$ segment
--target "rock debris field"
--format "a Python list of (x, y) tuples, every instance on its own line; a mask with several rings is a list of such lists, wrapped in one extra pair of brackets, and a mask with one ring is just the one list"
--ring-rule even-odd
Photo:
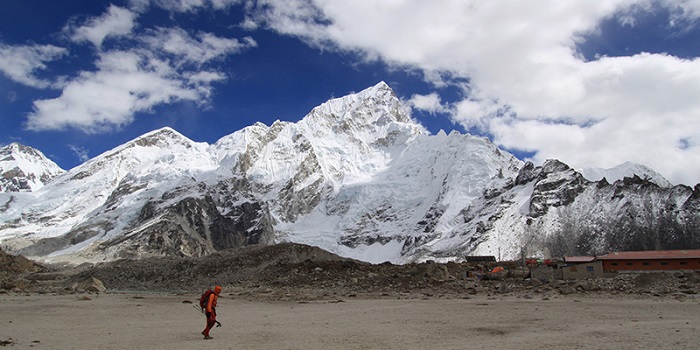
[[(184, 293), (196, 293), (218, 284), (231, 294), (258, 300), (315, 300), (353, 298), (401, 298), (412, 299), (435, 298), (467, 298), (478, 295), (487, 296), (508, 295), (525, 298), (547, 298), (559, 295), (618, 295), (636, 297), (653, 297), (694, 298), (700, 290), (700, 274), (692, 271), (622, 274), (615, 277), (565, 281), (561, 280), (542, 281), (527, 278), (527, 270), (512, 263), (500, 263), (507, 270), (484, 280), (469, 277), (489, 270), (497, 264), (453, 263), (385, 264), (372, 264), (344, 258), (315, 247), (289, 243), (267, 246), (255, 245), (237, 249), (222, 251), (209, 256), (197, 258), (150, 258), (139, 260), (123, 260), (95, 265), (67, 268), (45, 267), (22, 258), (3, 253), (0, 263), (0, 292), (67, 293), (90, 291), (95, 278), (109, 291)], [(98, 285), (93, 291), (104, 289)]]
[[(507, 270), (483, 281), (469, 277), (491, 269), (490, 264), (432, 263), (398, 265), (365, 263), (342, 258), (313, 247), (294, 244), (282, 244), (271, 246), (253, 246), (220, 252), (203, 258), (160, 258), (118, 261), (91, 266), (63, 267), (42, 266), (21, 257), (0, 253), (0, 347), (23, 349), (81, 350), (96, 349), (302, 349), (306, 350), (353, 349), (539, 349), (700, 349), (700, 302), (696, 297), (700, 284), (698, 273), (688, 271), (669, 273), (623, 274), (610, 278), (569, 281), (542, 281), (525, 278), (527, 273), (512, 263), (503, 264)], [(213, 340), (203, 340), (201, 333), (205, 321), (195, 304), (203, 288), (215, 284), (224, 286), (217, 310), (222, 327), (212, 329)]]

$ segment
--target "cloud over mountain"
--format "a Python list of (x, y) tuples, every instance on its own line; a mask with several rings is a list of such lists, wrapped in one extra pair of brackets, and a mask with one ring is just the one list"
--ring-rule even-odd
[(304, 113), (323, 97), (347, 94), (382, 79), (389, 82), (430, 132), (457, 130), (486, 136), (521, 159), (540, 164), (553, 157), (577, 168), (591, 166), (609, 168), (626, 161), (648, 164), (676, 184), (696, 184), (700, 170), (700, 57), (696, 51), (700, 0), (662, 1), (650, 0), (499, 2), (441, 0), (430, 2), (382, 0), (366, 1), (292, 0), (99, 0), (64, 7), (71, 1), (57, 0), (54, 11), (37, 7), (33, 0), (14, 5), (3, 4), (0, 46), (0, 71), (10, 84), (0, 85), (7, 100), (12, 129), (0, 135), (6, 144), (21, 134), (36, 138), (44, 131), (79, 134), (94, 141), (83, 148), (107, 150), (115, 144), (95, 146), (98, 133), (121, 134), (120, 142), (155, 127), (175, 126), (195, 129), (211, 142), (228, 130), (204, 130), (204, 119), (235, 129), (255, 120), (267, 123)]
[[(628, 55), (587, 60), (579, 49), (585, 40), (594, 40), (604, 21), (615, 19), (629, 26), (635, 25), (634, 19), (652, 13), (668, 12), (667, 25), (682, 31), (684, 26), (693, 26), (700, 13), (697, 1), (667, 2), (632, 1), (609, 1), (592, 3), (587, 1), (503, 2), (459, 1), (415, 2), (375, 1), (370, 2), (304, 1), (270, 1), (258, 1), (248, 21), (286, 35), (296, 36), (317, 47), (358, 53), (368, 60), (381, 60), (394, 67), (423, 70), (426, 81), (457, 86), (463, 90), (463, 97), (450, 104), (450, 117), (468, 129), (475, 128), (492, 136), (496, 143), (510, 149), (533, 152), (535, 162), (540, 163), (549, 158), (563, 159), (575, 166), (594, 163), (608, 168), (624, 161), (645, 162), (661, 170), (674, 182), (694, 183), (700, 170), (700, 103), (696, 97), (700, 92), (700, 60), (683, 58), (664, 53), (635, 53)], [(556, 140), (570, 140), (564, 144)]]
[[(88, 19), (80, 26), (67, 28), (71, 39), (77, 43), (90, 42), (95, 46), (95, 70), (80, 71), (77, 76), (66, 81), (59, 97), (33, 101), (33, 110), (28, 116), (27, 127), (32, 130), (61, 130), (67, 128), (76, 128), (88, 133), (100, 133), (118, 129), (131, 123), (136, 113), (151, 111), (154, 107), (179, 101), (191, 101), (205, 107), (215, 84), (228, 78), (219, 66), (210, 63), (256, 46), (256, 42), (250, 37), (239, 39), (222, 37), (206, 32), (191, 33), (179, 27), (142, 28), (136, 33), (138, 13), (112, 4), (102, 16)], [(29, 72), (42, 67), (41, 60), (51, 59), (67, 50), (50, 47), (34, 48), (35, 55), (46, 58), (35, 58), (33, 66), (17, 69), (21, 72)], [(28, 85), (41, 87), (40, 81), (27, 81)]]

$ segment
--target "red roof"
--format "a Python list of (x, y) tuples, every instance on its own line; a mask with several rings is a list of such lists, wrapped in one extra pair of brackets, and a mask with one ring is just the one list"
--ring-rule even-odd
[(677, 259), (700, 258), (700, 250), (655, 250), (657, 251), (616, 252), (596, 257), (600, 260), (628, 260), (651, 259)]
[(595, 256), (567, 256), (569, 257), (564, 257), (564, 261), (568, 263), (586, 263), (591, 262), (595, 260)]

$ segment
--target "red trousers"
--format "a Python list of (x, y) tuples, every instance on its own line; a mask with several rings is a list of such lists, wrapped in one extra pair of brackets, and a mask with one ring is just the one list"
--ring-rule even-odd
[(202, 333), (205, 337), (209, 336), (209, 332), (213, 327), (216, 323), (216, 315), (215, 311), (210, 313), (206, 313), (207, 320), (206, 321), (206, 327)]

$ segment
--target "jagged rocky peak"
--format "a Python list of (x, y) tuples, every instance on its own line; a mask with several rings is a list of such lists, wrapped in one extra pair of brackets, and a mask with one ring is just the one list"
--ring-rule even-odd
[(516, 181), (517, 184), (523, 184), (538, 179), (540, 183), (547, 178), (560, 180), (569, 177), (583, 180), (582, 175), (563, 162), (555, 159), (547, 159), (542, 166), (535, 167), (533, 163), (529, 161), (526, 162), (520, 170), (517, 176)]
[[(348, 142), (365, 148), (377, 146), (384, 146), (403, 141), (418, 134), (427, 132), (421, 125), (411, 119), (407, 109), (402, 106), (400, 100), (386, 83), (382, 82), (357, 93), (338, 98), (332, 99), (314, 108), (299, 123), (276, 121), (269, 126), (259, 122), (222, 138), (215, 143), (214, 147), (219, 159), (234, 158), (247, 164), (262, 155), (258, 153), (265, 149), (279, 153), (281, 147), (291, 147), (305, 151), (311, 148), (316, 152), (335, 149), (341, 147), (338, 143)], [(402, 139), (399, 135), (406, 135)]]
[(651, 181), (647, 178), (642, 178), (638, 175), (635, 174), (630, 177), (625, 177), (621, 180), (614, 182), (623, 186), (632, 187), (640, 187), (649, 186), (660, 187), (659, 185)]
[(175, 143), (180, 144), (186, 147), (190, 147), (193, 142), (188, 138), (170, 127), (165, 127), (149, 132), (128, 143), (144, 147), (150, 147), (154, 146), (159, 147), (166, 147)]
[(541, 172), (541, 168), (537, 167), (537, 169), (531, 161), (527, 161), (520, 170), (516, 178), (515, 183), (517, 185), (522, 185), (534, 180), (539, 177)]
[[(530, 215), (534, 217), (544, 215), (550, 207), (564, 206), (573, 202), (577, 196), (585, 190), (588, 182), (583, 176), (561, 161), (549, 159), (543, 164), (540, 171), (537, 175), (537, 179), (531, 196), (530, 209)], [(533, 174), (537, 171), (533, 169), (529, 174)], [(525, 174), (529, 173), (526, 169)]]
[(44, 155), (41, 152), (31, 147), (20, 144), (15, 142), (1, 148), (0, 149), (0, 161), (4, 161), (7, 160), (6, 157), (11, 157), (15, 154), (20, 153), (30, 156), (35, 157), (40, 157)]
[(572, 169), (566, 164), (558, 160), (554, 159), (549, 159), (547, 160), (546, 160), (542, 167), (543, 173), (548, 174), (558, 172), (566, 172)]
[(700, 183), (695, 185), (691, 194), (683, 205), (684, 208), (688, 210), (700, 211)]
[(31, 192), (40, 189), (55, 177), (65, 172), (59, 166), (49, 159), (41, 152), (31, 147), (17, 143), (13, 143), (0, 148), (0, 192)]
[(411, 119), (407, 111), (401, 104), (400, 100), (386, 83), (381, 82), (376, 85), (354, 94), (330, 100), (313, 109), (305, 118), (303, 122), (313, 127), (315, 125), (321, 127), (330, 128), (337, 133), (347, 133), (385, 127), (392, 123), (397, 123), (415, 124)]

